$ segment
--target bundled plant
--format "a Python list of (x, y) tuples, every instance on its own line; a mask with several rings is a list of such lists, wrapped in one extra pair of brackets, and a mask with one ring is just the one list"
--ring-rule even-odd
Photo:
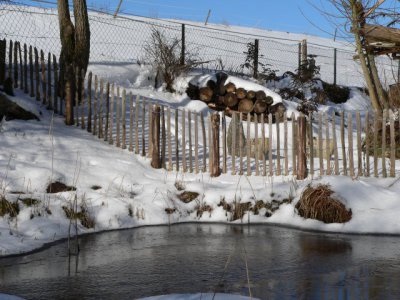
[(176, 79), (180, 76), (187, 73), (189, 71), (200, 64), (195, 55), (186, 51), (184, 52), (185, 61), (181, 60), (182, 49), (180, 40), (176, 38), (169, 39), (158, 29), (153, 28), (150, 40), (145, 44), (144, 48), (147, 60), (150, 62), (154, 70), (157, 73), (156, 82), (160, 76), (166, 85), (166, 90), (172, 93), (175, 92), (173, 85)]

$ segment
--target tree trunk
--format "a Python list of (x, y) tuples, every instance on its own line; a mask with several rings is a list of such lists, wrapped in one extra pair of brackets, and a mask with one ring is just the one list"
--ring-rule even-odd
[(381, 83), (375, 61), (375, 57), (371, 54), (368, 54), (368, 58), (369, 66), (374, 83), (377, 93), (381, 106), (385, 109), (389, 109), (389, 103), (388, 96)]
[(367, 64), (366, 57), (363, 50), (362, 43), (360, 35), (360, 29), (359, 18), (358, 5), (357, 0), (350, 0), (349, 2), (351, 9), (352, 13), (351, 20), (354, 33), (355, 41), (357, 50), (360, 60), (361, 65), (370, 95), (371, 102), (375, 110), (383, 110), (376, 96), (375, 91), (375, 87), (369, 71), (370, 71)]
[(58, 0), (58, 10), (60, 33), (60, 37), (62, 48), (60, 56), (61, 75), (63, 79), (63, 83), (66, 107), (65, 108), (66, 119), (65, 121), (67, 125), (73, 125), (74, 120), (73, 111), (73, 105), (75, 101), (75, 73), (74, 62), (75, 56), (74, 52), (75, 44), (75, 29), (70, 17), (68, 0)]
[[(83, 86), (84, 79), (89, 61), (90, 51), (90, 32), (86, 1), (87, 0), (73, 0), (74, 7), (75, 29), (75, 63), (76, 67), (79, 71), (78, 76), (78, 81), (76, 85), (80, 92), (84, 87)], [(78, 93), (78, 102), (81, 103), (82, 99), (81, 100), (82, 93)]]

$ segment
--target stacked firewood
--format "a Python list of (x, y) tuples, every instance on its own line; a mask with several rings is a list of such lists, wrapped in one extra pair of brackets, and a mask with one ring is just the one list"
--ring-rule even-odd
[(219, 111), (224, 111), (230, 116), (234, 111), (243, 113), (245, 119), (249, 116), (253, 119), (254, 115), (266, 114), (266, 115), (270, 113), (274, 115), (280, 111), (286, 111), (285, 107), (280, 103), (273, 105), (274, 100), (271, 96), (267, 96), (263, 90), (254, 91), (252, 90), (247, 90), (241, 87), (237, 87), (231, 82), (225, 84), (224, 73), (217, 73), (217, 82), (210, 80), (207, 83), (205, 87), (198, 87), (190, 83), (186, 91), (190, 98), (200, 100), (206, 103), (209, 108)]

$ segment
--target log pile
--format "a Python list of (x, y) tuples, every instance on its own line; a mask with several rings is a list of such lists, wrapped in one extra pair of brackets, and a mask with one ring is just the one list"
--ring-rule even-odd
[(205, 87), (198, 87), (190, 83), (186, 91), (187, 95), (193, 100), (197, 100), (199, 99), (207, 104), (209, 108), (219, 111), (225, 111), (228, 116), (231, 116), (233, 112), (243, 112), (243, 118), (245, 121), (249, 117), (253, 120), (254, 116), (263, 114), (267, 115), (271, 113), (274, 117), (274, 123), (276, 116), (283, 119), (283, 115), (286, 109), (282, 103), (280, 103), (273, 105), (274, 100), (262, 90), (255, 91), (251, 90), (247, 90), (241, 87), (236, 87), (234, 83), (230, 82), (225, 84), (227, 77), (226, 73), (216, 73), (217, 81), (209, 80)]

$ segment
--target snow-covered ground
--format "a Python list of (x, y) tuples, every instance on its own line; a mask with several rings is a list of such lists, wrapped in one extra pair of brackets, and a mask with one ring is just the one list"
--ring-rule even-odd
[[(40, 247), (45, 244), (68, 236), (69, 221), (62, 207), (70, 205), (77, 196), (78, 208), (84, 205), (95, 223), (95, 229), (88, 229), (78, 223), (79, 234), (106, 230), (149, 225), (183, 222), (230, 222), (231, 216), (219, 204), (223, 198), (228, 203), (235, 201), (255, 203), (258, 199), (265, 202), (280, 201), (293, 196), (294, 202), (284, 204), (270, 217), (266, 217), (266, 208), (261, 209), (257, 216), (252, 211), (234, 223), (259, 223), (278, 224), (312, 230), (351, 233), (400, 234), (400, 225), (398, 221), (400, 184), (397, 179), (355, 178), (340, 176), (316, 177), (297, 182), (292, 176), (254, 177), (223, 175), (217, 178), (211, 178), (206, 174), (185, 174), (152, 169), (148, 160), (100, 141), (90, 133), (74, 127), (65, 127), (62, 118), (40, 106), (33, 100), (18, 91), (13, 100), (41, 117), (41, 121), (3, 121), (0, 130), (0, 191), (10, 202), (31, 197), (39, 201), (30, 207), (20, 202), (20, 213), (14, 219), (7, 215), (0, 218), (0, 256), (26, 252)], [(329, 183), (340, 198), (353, 213), (351, 221), (344, 224), (327, 224), (314, 220), (303, 219), (296, 212), (295, 206), (303, 189), (310, 184)], [(163, 101), (180, 106), (190, 105), (183, 96), (164, 93), (160, 90), (155, 90), (140, 83), (139, 92), (149, 97), (156, 95)], [(45, 190), (47, 185), (55, 180), (77, 187), (76, 191), (48, 194)], [(199, 193), (199, 198), (187, 204), (178, 199), (177, 185), (187, 191)], [(360, 105), (361, 99), (352, 99), (347, 105)], [(198, 208), (209, 206), (200, 217), (197, 212)], [(171, 209), (172, 213), (167, 215), (166, 209)], [(93, 186), (102, 187), (94, 191)]]

